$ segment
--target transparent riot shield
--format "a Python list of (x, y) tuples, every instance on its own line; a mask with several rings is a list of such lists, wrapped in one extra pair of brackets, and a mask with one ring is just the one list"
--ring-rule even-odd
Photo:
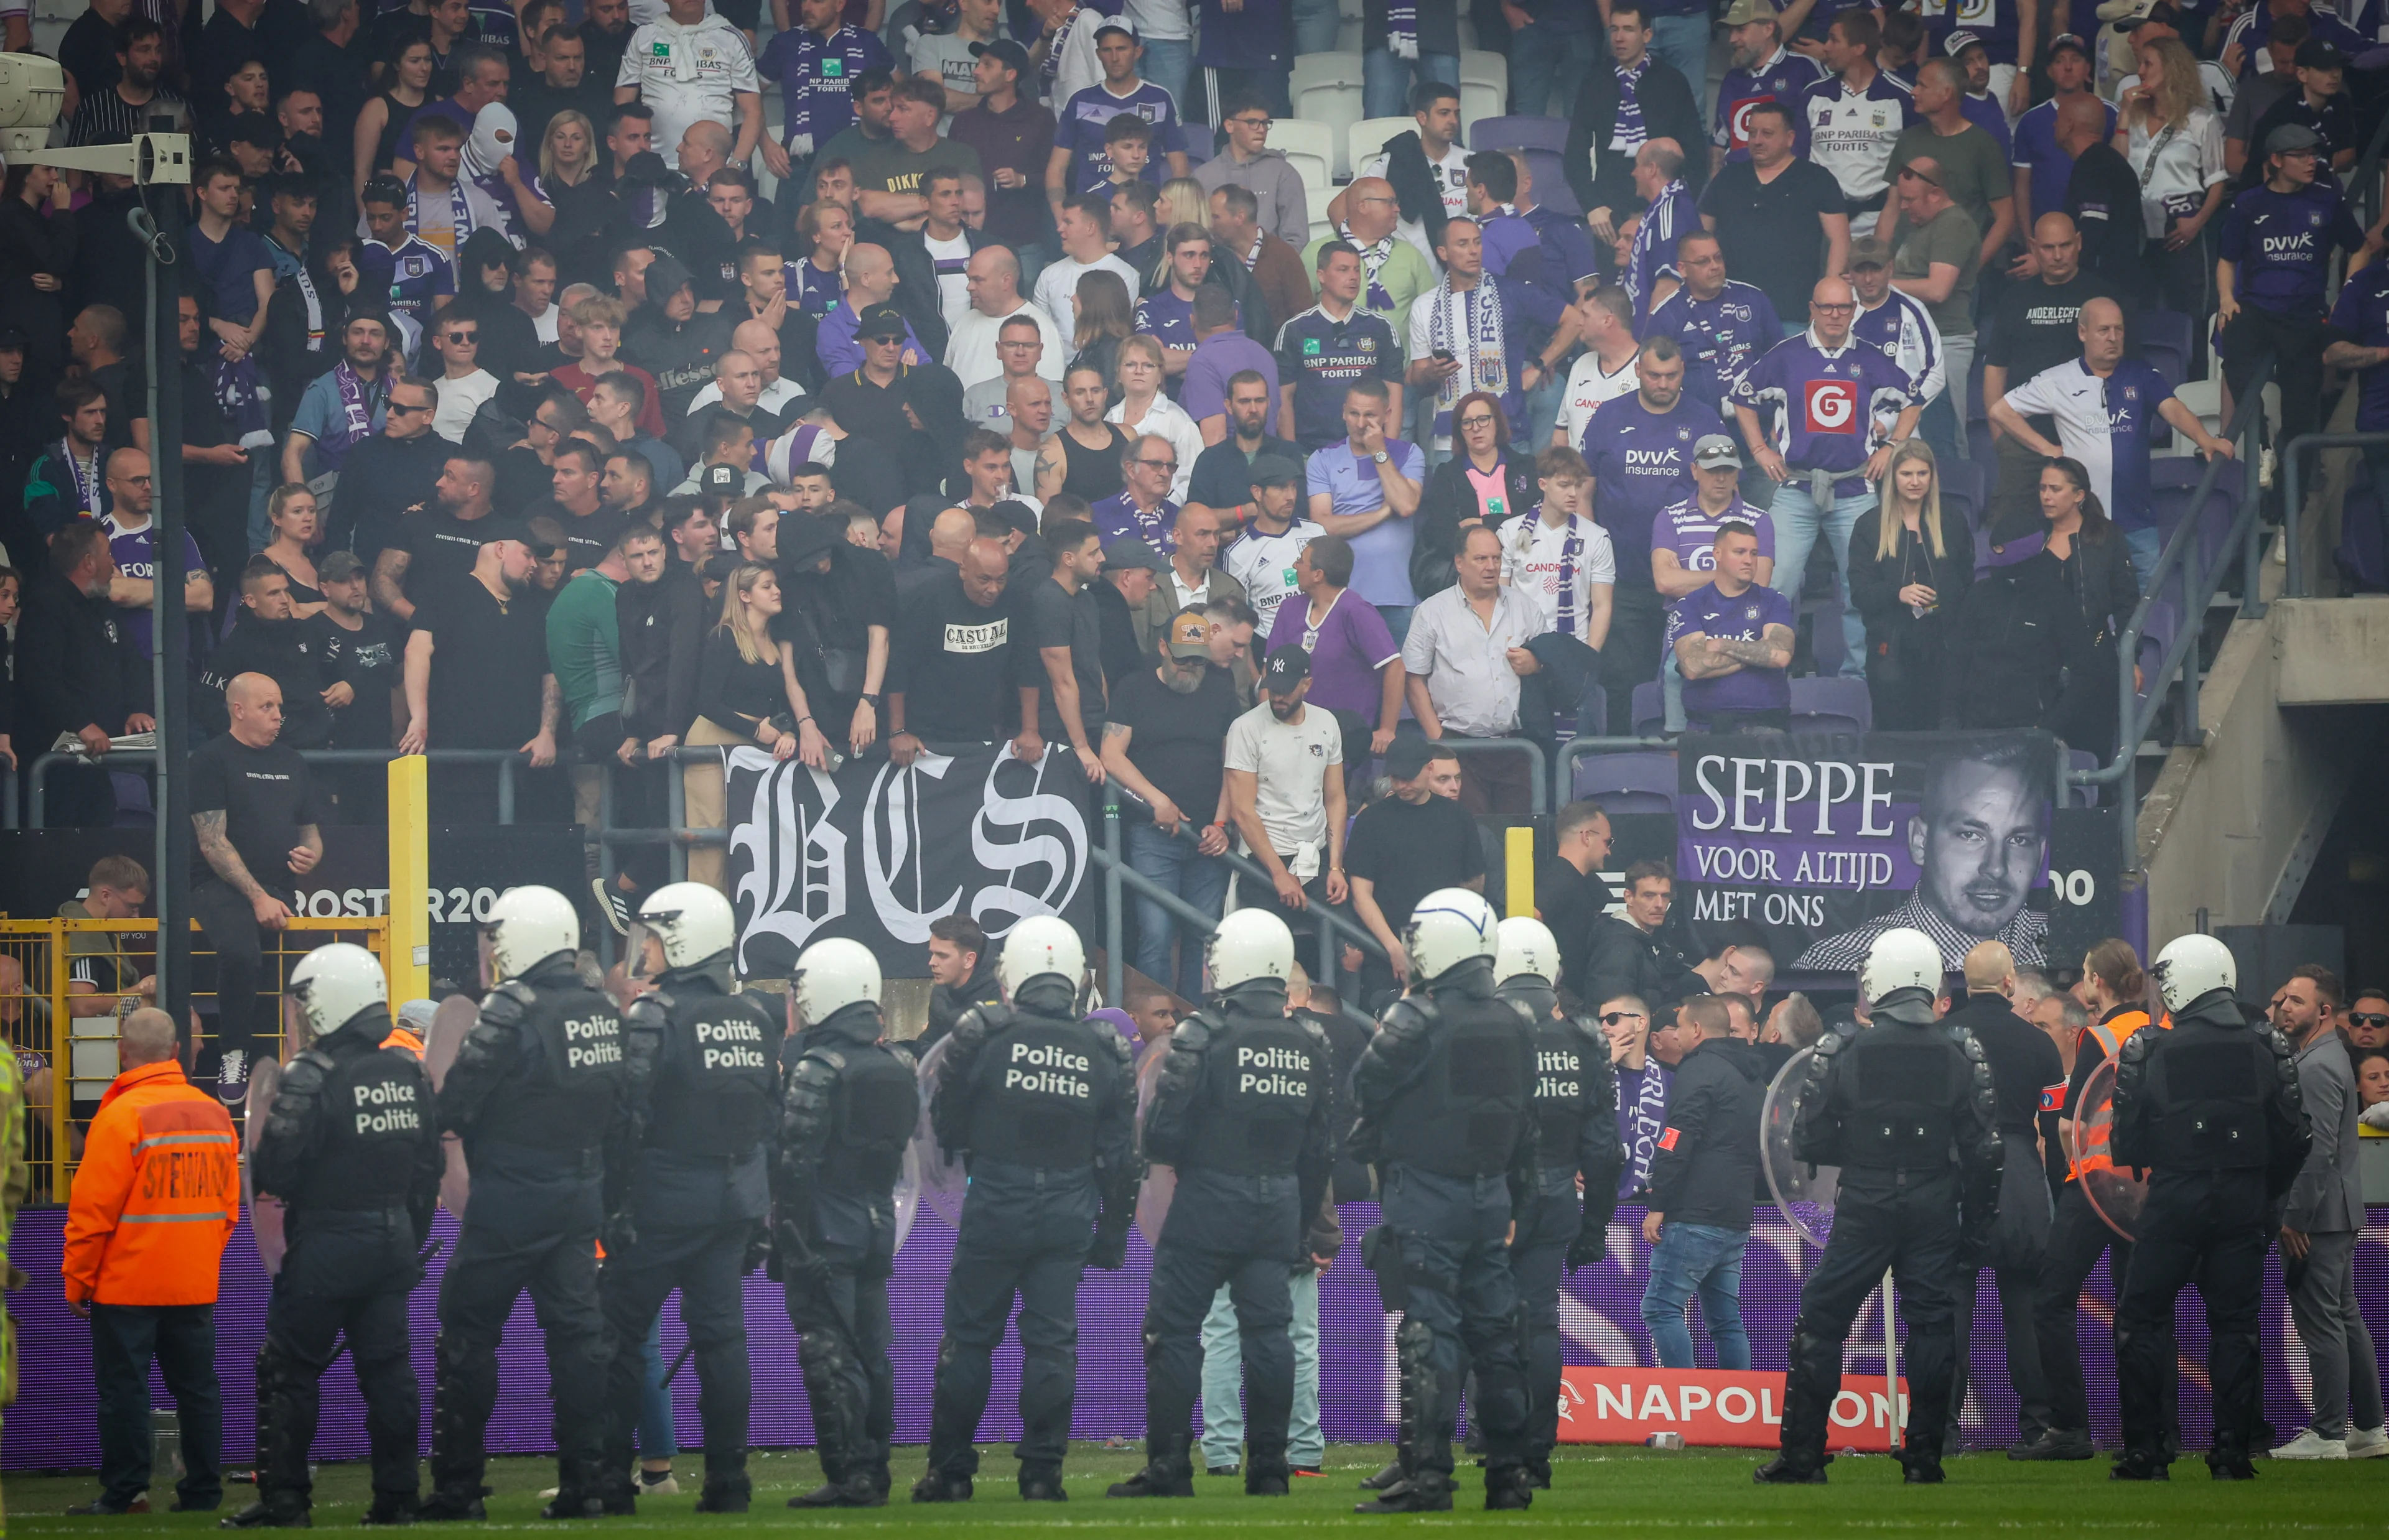
[(1838, 1181), (1838, 1166), (1810, 1166), (1794, 1158), (1793, 1134), (1798, 1094), (1815, 1050), (1805, 1048), (1786, 1062), (1767, 1089), (1762, 1109), (1762, 1158), (1768, 1187), (1783, 1216), (1812, 1243), (1822, 1249), (1830, 1236)]
[(2086, 1076), (2067, 1138), (2068, 1156), (2085, 1196), (2102, 1221), (2126, 1241), (2136, 1240), (2138, 1225), (2147, 1190), (2146, 1181), (2113, 1163), (2110, 1147), (2117, 1066), (2113, 1059), (2102, 1061)]
[[(908, 1158), (908, 1169), (916, 1197), (913, 1211), (924, 1203), (950, 1226), (958, 1228), (968, 1178), (960, 1162), (948, 1160), (939, 1147), (931, 1124), (931, 1107), (952, 1038), (939, 1040), (919, 1060), (920, 1108), (918, 1124)], [(900, 1209), (900, 1230), (910, 1227)]]
[[(1175, 1171), (1170, 1165), (1147, 1164), (1141, 1182), (1135, 1216), (1136, 1227), (1149, 1246), (1157, 1246), (1175, 1190)], [(1137, 1146), (1143, 1148), (1143, 1119), (1151, 1107), (1169, 1050), (1169, 1039), (1161, 1038), (1145, 1050), (1138, 1064)]]

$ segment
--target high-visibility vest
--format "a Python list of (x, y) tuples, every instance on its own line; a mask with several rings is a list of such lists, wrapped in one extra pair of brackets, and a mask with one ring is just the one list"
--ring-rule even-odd
[[(2081, 1153), (2069, 1161), (2069, 1179), (2078, 1179), (2087, 1170), (2113, 1168), (2113, 1162), (2108, 1148), (2112, 1125), (2088, 1126), (2078, 1106), (2075, 1117), (2075, 1140)], [(2077, 1056), (2085, 1039), (2095, 1037), (2111, 1063), (2118, 1057), (2122, 1045), (2139, 1030), (2151, 1025), (2151, 1018), (2144, 1011), (2133, 1010), (2120, 1013), (2108, 1022), (2091, 1021), (2077, 1038)]]

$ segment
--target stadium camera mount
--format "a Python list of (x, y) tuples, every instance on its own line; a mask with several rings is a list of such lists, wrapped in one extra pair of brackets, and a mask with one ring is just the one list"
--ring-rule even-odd
[(62, 110), (66, 79), (57, 61), (32, 54), (0, 54), (0, 165), (41, 164), (61, 169), (129, 176), (141, 185), (189, 184), (191, 144), (185, 134), (137, 134), (129, 144), (53, 148), (47, 146), (48, 133)]

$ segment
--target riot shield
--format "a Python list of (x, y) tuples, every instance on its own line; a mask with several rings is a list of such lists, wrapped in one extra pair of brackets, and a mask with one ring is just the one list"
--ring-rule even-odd
[[(468, 997), (457, 994), (441, 1002), (435, 1013), (425, 1049), (425, 1066), (436, 1092), (441, 1088), (465, 1038), (478, 1019), (478, 1005)], [(462, 1220), (469, 1199), (469, 1176), (460, 1139), (453, 1133), (442, 1134), (444, 1169), (441, 1183), (441, 1204)]]
[(2146, 1181), (2114, 1165), (2110, 1149), (2117, 1064), (2111, 1059), (2102, 1061), (2086, 1077), (2076, 1103), (2076, 1117), (2068, 1125), (2067, 1152), (2075, 1174), (2092, 1208), (2115, 1233), (2127, 1241), (2134, 1241), (2147, 1189)]
[[(1140, 1186), (1134, 1224), (1150, 1247), (1158, 1245), (1175, 1188), (1175, 1168), (1166, 1165), (1146, 1164)], [(1142, 1151), (1144, 1118), (1152, 1104), (1169, 1046), (1168, 1038), (1155, 1041), (1143, 1054), (1138, 1066), (1137, 1145)]]
[(284, 1205), (279, 1197), (260, 1197), (255, 1190), (254, 1172), (257, 1150), (272, 1113), (278, 1089), (281, 1063), (265, 1057), (249, 1071), (244, 1115), (242, 1178), (244, 1199), (249, 1207), (253, 1236), (268, 1275), (278, 1275), (287, 1251)]
[(917, 1149), (908, 1144), (902, 1160), (901, 1173), (892, 1195), (895, 1227), (894, 1251), (901, 1254), (916, 1216), (921, 1203), (921, 1187)]
[[(939, 1147), (931, 1122), (931, 1107), (951, 1041), (949, 1037), (931, 1046), (919, 1061), (920, 1110), (916, 1131), (908, 1158), (908, 1165), (917, 1195), (915, 1209), (924, 1203), (951, 1227), (958, 1228), (968, 1178), (960, 1162), (948, 1160)], [(900, 1215), (900, 1227), (909, 1228)]]
[(1762, 1108), (1762, 1160), (1769, 1189), (1783, 1216), (1812, 1243), (1822, 1249), (1830, 1236), (1838, 1181), (1838, 1166), (1808, 1166), (1794, 1157), (1793, 1134), (1799, 1091), (1814, 1050), (1805, 1048), (1787, 1061), (1768, 1088)]

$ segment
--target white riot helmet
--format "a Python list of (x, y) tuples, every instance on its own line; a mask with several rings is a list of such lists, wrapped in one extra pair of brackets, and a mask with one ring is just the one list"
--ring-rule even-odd
[(690, 969), (731, 949), (736, 940), (735, 914), (728, 899), (709, 884), (683, 882), (658, 888), (641, 905), (629, 952), (633, 967), (645, 977), (645, 949), (643, 937), (651, 936), (658, 943), (665, 970)]
[(1482, 896), (1463, 888), (1445, 888), (1427, 894), (1414, 908), (1404, 940), (1417, 980), (1432, 982), (1461, 964), (1479, 958), (1490, 960), (1496, 952), (1497, 916)]
[(2165, 1010), (2178, 1015), (2214, 991), (2236, 990), (2236, 961), (2227, 946), (2211, 935), (2192, 934), (2177, 937), (2160, 951), (2152, 968)]
[(579, 916), (569, 901), (551, 888), (532, 885), (509, 888), (495, 900), (481, 929), (482, 949), (491, 986), (516, 978), (557, 953), (578, 953), (580, 941)]
[(388, 1007), (388, 983), (380, 964), (371, 952), (359, 945), (335, 942), (312, 950), (292, 969), (287, 991), (313, 1037), (320, 1038), (340, 1029), (365, 1011)]
[(1939, 949), (1928, 936), (1914, 928), (1899, 927), (1886, 931), (1875, 939), (1859, 974), (1859, 995), (1871, 1007), (1882, 1006), (1902, 991), (1921, 991), (1927, 1003), (1937, 997), (1944, 974)]
[(1282, 983), (1289, 982), (1296, 960), (1294, 939), (1288, 927), (1276, 914), (1261, 909), (1244, 909), (1224, 916), (1208, 941), (1206, 957), (1213, 991), (1224, 991), (1257, 979), (1274, 979)]
[(1560, 966), (1556, 941), (1549, 928), (1538, 919), (1521, 916), (1499, 921), (1493, 976), (1497, 985), (1520, 976), (1530, 976), (1549, 985), (1558, 984)]
[(1086, 970), (1084, 948), (1075, 930), (1066, 922), (1051, 914), (1024, 918), (1005, 937), (996, 969), (996, 979), (1006, 1000), (1014, 999), (1025, 985), (1038, 977), (1050, 974), (1061, 977), (1074, 992), (1078, 989)]
[(790, 980), (799, 1020), (807, 1025), (818, 1025), (846, 1007), (859, 1002), (880, 1003), (883, 979), (878, 962), (870, 949), (853, 939), (833, 937), (813, 943), (800, 954)]

